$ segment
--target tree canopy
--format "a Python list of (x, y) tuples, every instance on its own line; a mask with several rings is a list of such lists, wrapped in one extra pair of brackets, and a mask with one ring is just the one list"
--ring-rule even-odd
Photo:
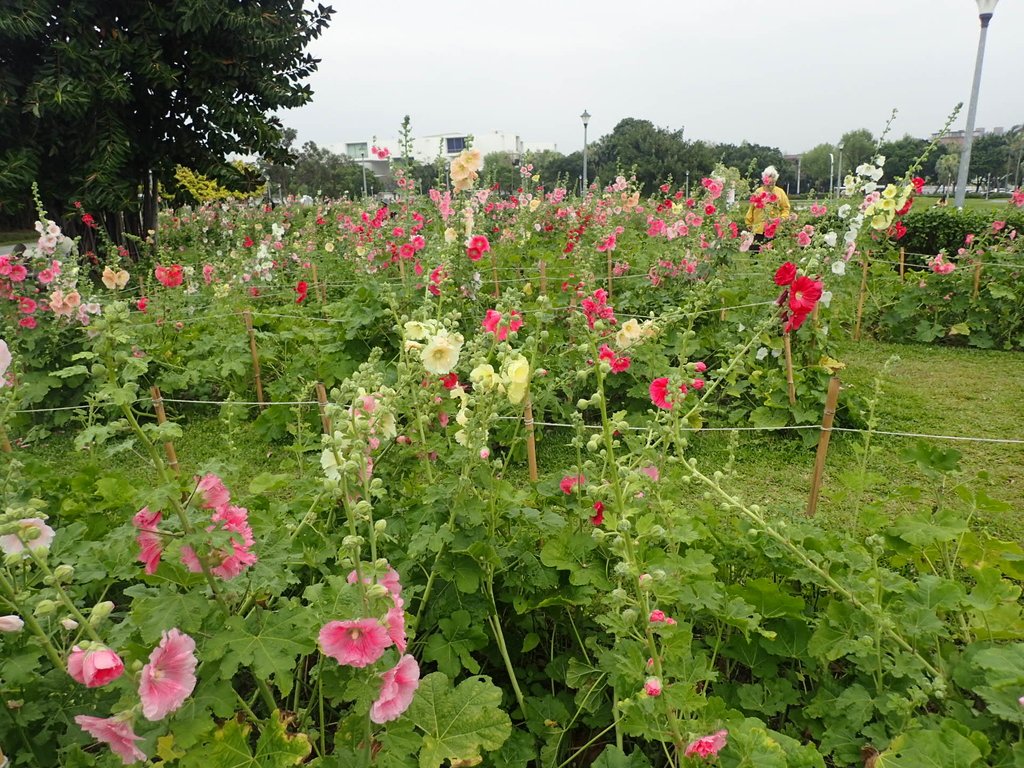
[(58, 214), (78, 198), (96, 211), (119, 212), (139, 209), (139, 188), (145, 194), (143, 226), (149, 228), (154, 218), (153, 194), (157, 181), (169, 182), (177, 164), (207, 173), (224, 164), (228, 153), (282, 157), (281, 124), (272, 111), (306, 104), (313, 94), (304, 81), (315, 71), (318, 61), (304, 50), (325, 29), (334, 10), (321, 4), (307, 11), (302, 0), (164, 0), (158, 3), (133, 0), (4, 0), (5, 11), (0, 16), (0, 213), (9, 212), (28, 201), (29, 184), (37, 179), (53, 212)]

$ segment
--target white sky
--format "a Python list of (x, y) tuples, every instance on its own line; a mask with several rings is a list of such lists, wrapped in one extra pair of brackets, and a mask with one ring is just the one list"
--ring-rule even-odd
[[(285, 124), (298, 130), (300, 140), (325, 144), (372, 137), (394, 137), (403, 115), (410, 114), (414, 135), (501, 130), (519, 134), (525, 141), (554, 142), (566, 155), (582, 146), (582, 110), (590, 111), (589, 140), (608, 134), (623, 117), (641, 118), (672, 129), (684, 126), (686, 138), (737, 143), (743, 140), (780, 147), (785, 152), (800, 152), (861, 126), (878, 136), (893, 106), (900, 109), (891, 136), (896, 139), (905, 133), (925, 137), (939, 129), (957, 101), (965, 105), (953, 128), (964, 128), (978, 41), (977, 8), (973, 0), (520, 0), (515, 3), (484, 0), (384, 0), (377, 2), (333, 1), (336, 12), (328, 32), (310, 48), (323, 61), (310, 83), (315, 93), (310, 105), (281, 114)], [(1024, 0), (1001, 0), (989, 27), (976, 125), (987, 128), (1024, 124)]]

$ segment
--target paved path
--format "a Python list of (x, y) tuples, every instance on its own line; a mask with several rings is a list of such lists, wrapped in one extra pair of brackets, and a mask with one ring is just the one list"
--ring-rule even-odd
[(4, 255), (10, 253), (15, 246), (15, 244), (11, 244), (9, 245), (0, 245), (0, 255)]

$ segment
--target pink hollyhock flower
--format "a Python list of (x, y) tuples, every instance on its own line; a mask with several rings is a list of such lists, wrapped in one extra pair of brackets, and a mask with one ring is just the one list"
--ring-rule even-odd
[(701, 361), (694, 364), (694, 368), (696, 372), (701, 373), (705, 372), (707, 369), (706, 363)]
[(400, 653), (404, 653), (407, 646), (407, 639), (405, 627), (405, 614), (403, 608), (396, 606), (388, 610), (386, 618), (388, 636), (394, 644)]
[(348, 621), (333, 621), (326, 624), (319, 633), (319, 643), (323, 652), (340, 663), (358, 668), (365, 667), (377, 661), (393, 642), (387, 631), (377, 620), (368, 618)]
[[(211, 517), (212, 525), (206, 529), (212, 531), (219, 528), (237, 535), (233, 536), (227, 548), (209, 552), (210, 561), (217, 564), (210, 566), (211, 573), (225, 580), (234, 578), (259, 560), (257, 555), (250, 550), (254, 543), (253, 533), (247, 519), (248, 511), (242, 507), (224, 505), (216, 510)], [(192, 547), (183, 545), (180, 555), (181, 560), (190, 571), (197, 573), (203, 571), (199, 559)]]
[(487, 237), (482, 235), (478, 235), (471, 238), (468, 247), (479, 250), (481, 254), (488, 252), (492, 249), (491, 248)]
[(663, 687), (660, 678), (656, 677), (649, 677), (644, 684), (644, 689), (647, 695), (652, 697), (656, 697), (662, 695)]
[(590, 517), (591, 524), (598, 526), (602, 524), (604, 519), (603, 510), (604, 512), (604, 504), (600, 501), (594, 501), (593, 507), (595, 514)]
[[(649, 387), (649, 393), (652, 403), (660, 409), (667, 410), (672, 410), (674, 404), (668, 401), (668, 385), (669, 381), (668, 377), (660, 377), (653, 380)], [(686, 384), (681, 384), (679, 390), (684, 397), (688, 390)]]
[(562, 492), (568, 495), (572, 493), (574, 488), (578, 485), (583, 485), (586, 481), (585, 476), (581, 474), (573, 476), (565, 476), (560, 482), (560, 488)]
[(202, 271), (204, 282), (208, 285), (212, 282), (214, 274), (215, 268), (210, 264), (204, 264)]
[(101, 687), (120, 677), (124, 670), (123, 662), (115, 652), (105, 647), (94, 649), (85, 650), (76, 645), (68, 658), (68, 673), (77, 682), (90, 688)]
[(139, 691), (143, 714), (149, 721), (158, 721), (180, 708), (195, 688), (197, 660), (194, 654), (195, 642), (191, 637), (175, 628), (162, 634), (161, 642), (150, 654), (149, 663), (144, 666), (141, 672)]
[(20, 616), (13, 614), (0, 616), (0, 632), (9, 633), (16, 633), (21, 631), (24, 626), (24, 621)]
[(135, 734), (130, 724), (124, 720), (117, 717), (109, 718), (101, 718), (83, 715), (79, 715), (74, 718), (76, 723), (86, 732), (94, 738), (108, 745), (112, 751), (121, 758), (124, 765), (130, 765), (140, 760), (144, 761), (149, 759), (134, 743), (143, 739)]
[(803, 247), (808, 247), (811, 243), (811, 236), (805, 231), (802, 230), (797, 233), (796, 238), (798, 246)]
[(55, 536), (55, 531), (40, 518), (25, 518), (17, 522), (19, 527), (16, 533), (0, 536), (0, 549), (7, 555), (22, 553), (26, 548), (36, 550), (48, 547)]
[(653, 465), (649, 465), (640, 468), (640, 471), (647, 475), (653, 482), (658, 482), (660, 477), (658, 469)]
[(652, 611), (649, 616), (649, 622), (654, 623), (664, 623), (666, 620), (666, 614), (661, 610), (657, 609)]
[(1011, 202), (1017, 207), (1024, 207), (1024, 190), (1018, 188), (1012, 192)]
[(147, 507), (143, 507), (133, 518), (133, 524), (139, 531), (136, 538), (140, 551), (137, 559), (145, 565), (144, 571), (148, 576), (156, 572), (162, 555), (162, 539), (157, 530), (162, 518), (162, 511), (152, 512)]
[(728, 732), (725, 730), (721, 730), (711, 735), (702, 737), (690, 743), (686, 748), (684, 752), (685, 756), (698, 756), (704, 758), (711, 756), (716, 756), (720, 750), (726, 746)]
[(197, 481), (196, 492), (201, 508), (208, 509), (216, 509), (227, 505), (230, 500), (230, 494), (222, 480), (216, 475), (211, 473), (206, 475)]
[(398, 718), (410, 705), (419, 684), (419, 667), (414, 657), (405, 654), (395, 666), (381, 675), (382, 685), (377, 699), (371, 707), (370, 718), (374, 723), (382, 724)]
[(183, 278), (183, 267), (176, 263), (166, 267), (162, 265), (156, 267), (154, 271), (156, 279), (165, 287), (170, 288), (181, 285)]

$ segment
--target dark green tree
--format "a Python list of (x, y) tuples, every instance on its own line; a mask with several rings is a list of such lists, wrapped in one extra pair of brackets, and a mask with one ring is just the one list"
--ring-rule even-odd
[[(886, 158), (884, 166), (886, 181), (892, 182), (904, 177), (907, 171), (926, 150), (930, 142), (924, 139), (915, 138), (908, 134), (900, 139), (882, 143), (878, 152)], [(934, 176), (927, 178), (929, 174), (923, 169), (918, 171), (918, 175), (925, 177), (927, 181), (934, 182)]]
[(303, 0), (164, 0), (157, 2), (126, 0), (3, 0), (0, 16), (0, 214), (26, 206), (31, 181), (38, 180), (50, 212), (59, 216), (73, 200), (80, 199), (95, 213), (103, 213), (115, 238), (124, 228), (137, 232), (154, 226), (156, 183), (169, 184), (178, 164), (213, 175), (230, 153), (284, 158), (281, 123), (271, 112), (308, 103), (312, 95), (306, 81), (319, 61), (306, 52), (307, 45), (325, 29), (334, 10), (322, 5), (306, 10)]
[[(845, 132), (840, 141), (842, 145), (842, 167), (835, 170), (844, 177), (859, 165), (871, 161), (877, 153), (875, 140), (871, 132), (867, 129), (859, 129)], [(839, 163), (838, 144), (836, 162)]]
[[(802, 156), (801, 169), (803, 179), (802, 188), (808, 190), (815, 189), (820, 196), (829, 192), (830, 186), (829, 182), (830, 168), (834, 170), (835, 155), (837, 151), (833, 145), (826, 143), (822, 143), (808, 151)], [(834, 156), (830, 161), (830, 155)]]

